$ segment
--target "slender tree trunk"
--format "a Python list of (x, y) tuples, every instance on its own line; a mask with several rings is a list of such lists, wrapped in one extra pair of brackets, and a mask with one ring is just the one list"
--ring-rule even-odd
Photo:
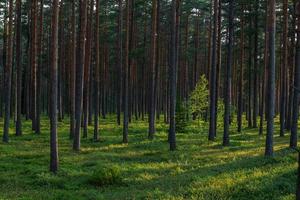
[(179, 14), (180, 0), (173, 0), (172, 3), (172, 12), (171, 17), (172, 15), (171, 28), (171, 47), (170, 52), (171, 50), (170, 61), (170, 71), (169, 69), (170, 75), (170, 119), (169, 136), (170, 150), (172, 151), (176, 150), (176, 128), (175, 130), (176, 124), (175, 120), (176, 110), (176, 103), (177, 77), (178, 55), (178, 42), (179, 20)]
[(259, 86), (258, 79), (258, 67), (259, 63), (258, 58), (258, 36), (259, 32), (258, 27), (258, 20), (259, 10), (258, 12), (259, 6), (259, 0), (256, 0), (255, 5), (255, 20), (254, 24), (255, 28), (254, 43), (254, 70), (253, 75), (254, 73), (253, 92), (253, 128), (257, 128), (257, 124), (258, 100), (258, 84)]
[[(94, 141), (98, 141), (99, 139), (99, 98), (100, 98), (99, 94), (99, 90), (100, 78), (99, 80), (100, 72), (100, 55), (99, 34), (99, 23), (100, 5), (100, 0), (96, 0), (96, 8), (95, 23), (96, 21), (95, 30), (95, 57), (96, 59), (94, 75), (94, 120)], [(121, 1), (122, 4), (122, 0), (118, 0)]]
[(89, 3), (89, 15), (88, 13), (89, 18), (87, 22), (86, 44), (85, 48), (85, 52), (84, 71), (84, 77), (83, 96), (83, 138), (87, 138), (88, 130), (88, 107), (92, 105), (89, 105), (89, 86), (91, 82), (90, 74), (91, 56), (92, 34), (93, 14), (93, 10), (94, 6), (93, 1), (95, 0), (90, 0)]
[(118, 90), (117, 97), (118, 95), (117, 114), (117, 122), (119, 126), (121, 124), (121, 120), (122, 102), (122, 91), (123, 83), (122, 85), (123, 78), (122, 80), (123, 62), (123, 4), (122, 0), (118, 0), (119, 11), (118, 24), (118, 58), (119, 56), (118, 63), (118, 75), (119, 79)]
[(123, 73), (124, 79), (123, 77), (124, 83), (124, 92), (123, 96), (124, 100), (123, 99), (124, 106), (123, 133), (123, 143), (128, 143), (128, 135), (129, 109), (129, 103), (128, 99), (129, 95), (129, 87), (128, 89), (129, 81), (128, 71), (129, 69), (129, 55), (130, 35), (130, 26), (131, 4), (131, 0), (126, 0), (126, 32), (125, 51), (125, 57), (124, 74)]
[(214, 140), (216, 135), (216, 87), (216, 70), (217, 64), (216, 60), (217, 52), (217, 32), (218, 26), (217, 28), (218, 10), (218, 0), (214, 0), (214, 12), (213, 23), (214, 21), (213, 30), (213, 36), (212, 53), (210, 70), (210, 104), (209, 108), (210, 112), (209, 133), (208, 139), (210, 140)]
[(269, 40), (268, 33), (268, 3), (266, 3), (266, 18), (265, 33), (264, 40), (265, 38), (264, 55), (264, 67), (262, 85), (262, 89), (261, 98), (262, 96), (261, 103), (261, 107), (260, 122), (259, 135), (262, 135), (263, 133), (265, 116), (264, 115), (266, 107), (266, 93), (267, 79), (268, 73), (267, 75), (268, 69), (268, 44)]
[(31, 4), (32, 8), (31, 18), (32, 20), (31, 39), (31, 60), (30, 58), (31, 64), (31, 111), (32, 127), (32, 131), (33, 129), (36, 133), (36, 116), (37, 90), (37, 12), (38, 8), (37, 4), (37, 0), (32, 0)]
[(243, 81), (244, 73), (244, 6), (242, 7), (241, 22), (241, 32), (240, 51), (240, 65), (239, 80), (238, 104), (238, 113), (237, 117), (238, 129), (239, 134), (242, 130), (242, 124), (243, 106), (243, 85), (244, 79)]
[(13, 0), (9, 0), (8, 11), (8, 20), (7, 47), (7, 55), (5, 67), (5, 97), (4, 95), (5, 101), (5, 108), (4, 125), (3, 138), (3, 142), (9, 143), (9, 130), (10, 122), (11, 96), (11, 80), (13, 64)]
[(276, 60), (275, 55), (275, 45), (276, 23), (276, 4), (275, 0), (268, 0), (269, 6), (269, 21), (268, 25), (269, 41), (269, 59), (268, 80), (268, 88), (267, 95), (268, 99), (267, 110), (268, 110), (267, 117), (267, 127), (266, 144), (265, 155), (268, 156), (273, 156), (273, 137), (274, 127), (275, 105), (275, 65), (276, 67), (275, 60)]
[[(253, 126), (252, 119), (252, 72), (253, 74), (252, 67), (252, 61), (253, 57), (252, 50), (252, 33), (249, 32), (249, 36), (248, 34), (249, 40), (249, 47), (248, 54), (249, 52), (248, 65), (248, 111), (247, 115), (248, 123), (248, 128), (251, 128)], [(251, 31), (252, 28), (252, 19), (250, 17), (249, 27)]]
[(76, 68), (76, 16), (75, 11), (76, 13), (75, 6), (75, 0), (72, 0), (72, 7), (71, 26), (71, 48), (70, 52), (71, 56), (70, 65), (70, 133), (69, 135), (70, 139), (73, 139), (75, 134), (75, 97), (76, 99), (75, 90)]
[(224, 85), (225, 87), (224, 96), (225, 94), (224, 103), (225, 107), (224, 120), (224, 129), (223, 142), (223, 146), (228, 146), (229, 144), (229, 133), (231, 106), (231, 94), (232, 70), (232, 59), (233, 39), (234, 29), (233, 16), (234, 18), (233, 11), (234, 6), (233, 4), (233, 0), (229, 0), (229, 16), (228, 20), (229, 24), (228, 23), (229, 32), (228, 43), (227, 62), (226, 73)]
[[(219, 0), (218, 7), (218, 16), (217, 29), (218, 27), (217, 34), (217, 55), (216, 74), (216, 97), (215, 104), (216, 102), (215, 111), (216, 116), (215, 116), (216, 122), (217, 120), (218, 118), (218, 104), (220, 92), (221, 71), (222, 59), (222, 29), (221, 25), (222, 19), (221, 13), (222, 15), (222, 2), (223, 1)], [(216, 123), (216, 127), (217, 126), (217, 122)], [(217, 133), (216, 131), (215, 134)], [(215, 137), (217, 136), (216, 134)]]
[(148, 137), (149, 139), (153, 139), (155, 131), (155, 100), (156, 102), (155, 95), (155, 72), (157, 61), (157, 15), (158, 4), (157, 0), (152, 0), (152, 26), (151, 45), (151, 54), (150, 83), (150, 96), (149, 115), (149, 130)]
[(288, 0), (283, 0), (283, 11), (284, 15), (283, 24), (283, 42), (282, 55), (283, 63), (281, 69), (281, 80), (280, 99), (280, 136), (284, 137), (285, 127), (286, 107), (286, 97), (287, 99), (286, 90), (287, 80), (287, 76), (288, 70), (287, 72), (288, 64), (287, 55), (288, 35)]
[(57, 96), (58, 90), (57, 92), (58, 74), (58, 14), (59, 16), (58, 0), (53, 0), (52, 7), (52, 24), (51, 45), (50, 66), (51, 68), (50, 73), (51, 79), (50, 77), (51, 82), (50, 95), (51, 100), (50, 101), (50, 155), (50, 171), (55, 173), (58, 169), (58, 157), (57, 134)]
[(293, 101), (292, 120), (291, 132), (290, 143), (290, 148), (296, 148), (297, 146), (298, 128), (299, 108), (299, 102), (300, 82), (300, 27), (299, 29), (300, 23), (300, 1), (297, 1), (296, 4), (295, 14), (297, 18), (297, 25), (298, 25), (296, 30), (297, 36), (296, 52), (295, 63), (294, 83), (294, 97)]
[(22, 18), (21, 10), (22, 4), (21, 0), (17, 0), (16, 3), (16, 58), (17, 78), (17, 95), (16, 93), (17, 99), (17, 110), (16, 131), (16, 135), (18, 136), (22, 135), (22, 115), (21, 117), (22, 109), (21, 111), (22, 107), (22, 41), (21, 39), (22, 31), (21, 16)]
[(75, 131), (73, 144), (73, 148), (76, 152), (80, 150), (80, 130), (81, 126), (82, 108), (83, 85), (83, 76), (84, 72), (83, 67), (84, 67), (85, 49), (86, 30), (87, 22), (87, 1), (85, 0), (80, 0), (80, 18), (79, 33), (77, 41), (76, 66), (76, 86), (75, 90), (76, 94), (75, 103)]
[(42, 48), (43, 30), (43, 7), (44, 5), (43, 0), (40, 0), (40, 4), (39, 21), (39, 28), (38, 41), (37, 50), (39, 57), (38, 55), (38, 60), (37, 79), (37, 92), (36, 96), (37, 100), (36, 107), (36, 133), (39, 134), (40, 134), (40, 126), (41, 108), (41, 100), (42, 102), (41, 95), (41, 84), (42, 66)]

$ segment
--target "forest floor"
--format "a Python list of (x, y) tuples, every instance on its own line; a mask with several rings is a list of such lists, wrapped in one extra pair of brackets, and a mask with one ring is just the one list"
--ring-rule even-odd
[[(275, 132), (275, 158), (264, 158), (264, 152), (265, 136), (258, 136), (258, 129), (244, 129), (242, 134), (235, 133), (233, 127), (231, 137), (231, 146), (224, 148), (220, 145), (222, 140), (222, 127), (219, 127), (218, 137), (215, 142), (207, 142), (207, 129), (198, 127), (197, 123), (188, 126), (188, 133), (177, 135), (177, 151), (170, 153), (167, 141), (167, 125), (158, 122), (155, 139), (151, 142), (147, 138), (147, 123), (139, 121), (130, 124), (129, 145), (121, 144), (122, 130), (115, 122), (115, 117), (110, 117), (105, 120), (101, 119), (101, 142), (95, 143), (91, 140), (93, 132), (93, 127), (89, 127), (89, 139), (82, 139), (82, 150), (79, 154), (72, 151), (72, 144), (69, 139), (68, 132), (69, 128), (67, 118), (64, 123), (59, 123), (59, 149), (60, 167), (57, 176), (48, 172), (49, 160), (49, 121), (45, 118), (42, 122), (42, 135), (36, 135), (31, 132), (31, 122), (24, 122), (23, 127), (24, 136), (20, 137), (11, 135), (9, 144), (0, 143), (0, 199), (30, 199), (34, 200), (61, 199), (71, 200), (82, 199), (201, 199), (209, 200), (228, 199), (264, 199), (268, 200), (283, 199), (295, 199), (294, 193), (296, 182), (297, 154), (288, 148), (289, 134), (282, 138), (278, 137), (278, 131)], [(15, 132), (12, 127), (11, 132)]]

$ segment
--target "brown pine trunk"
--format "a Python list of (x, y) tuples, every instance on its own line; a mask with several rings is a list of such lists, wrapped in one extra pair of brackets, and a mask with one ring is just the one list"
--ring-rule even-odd
[(76, 152), (80, 150), (80, 130), (81, 126), (82, 108), (83, 86), (83, 79), (84, 69), (83, 71), (84, 66), (85, 50), (86, 29), (87, 23), (87, 1), (85, 0), (80, 0), (80, 16), (79, 33), (77, 38), (76, 67), (76, 86), (75, 93), (76, 91), (75, 104), (75, 131), (73, 144), (73, 148)]
[(8, 143), (9, 141), (9, 133), (10, 117), (11, 101), (10, 103), (11, 97), (11, 80), (13, 64), (13, 0), (9, 0), (8, 11), (8, 25), (7, 32), (8, 30), (7, 37), (7, 55), (5, 67), (5, 91), (4, 89), (5, 94), (4, 98), (6, 99), (4, 101), (5, 105), (4, 128), (3, 133), (3, 142)]
[(129, 65), (129, 52), (130, 32), (130, 24), (131, 4), (131, 0), (126, 0), (126, 32), (125, 51), (125, 57), (124, 74), (123, 73), (124, 79), (123, 77), (124, 83), (124, 95), (123, 93), (124, 98), (123, 102), (124, 110), (123, 132), (123, 143), (128, 143), (128, 135), (129, 109), (128, 110), (129, 104), (128, 100), (129, 92), (128, 83), (129, 79), (128, 75)]
[(83, 95), (83, 138), (87, 138), (88, 130), (88, 106), (91, 106), (87, 103), (89, 103), (89, 93), (90, 75), (91, 55), (91, 50), (92, 34), (93, 13), (94, 3), (93, 5), (94, 0), (90, 0), (89, 7), (90, 9), (89, 14), (89, 18), (87, 22), (86, 44), (85, 49), (86, 55), (85, 53), (84, 70), (84, 76)]
[(17, 78), (17, 89), (16, 93), (17, 103), (17, 110), (16, 131), (16, 135), (18, 136), (22, 135), (22, 116), (21, 118), (22, 108), (22, 42), (21, 37), (22, 31), (21, 16), (22, 18), (21, 11), (22, 4), (21, 0), (17, 0), (16, 3), (16, 58)]
[(122, 0), (118, 0), (119, 11), (118, 22), (118, 63), (118, 74), (119, 80), (117, 98), (117, 122), (119, 126), (121, 124), (121, 120), (122, 102), (122, 91), (123, 83), (122, 85), (123, 78), (122, 80), (123, 62), (123, 5)]
[(37, 93), (36, 113), (36, 133), (39, 134), (40, 134), (40, 125), (41, 107), (41, 100), (42, 102), (41, 95), (41, 89), (42, 85), (41, 84), (42, 66), (43, 65), (42, 60), (42, 48), (43, 30), (43, 7), (44, 5), (43, 0), (40, 0), (39, 22), (39, 32), (38, 37), (37, 52), (39, 56), (38, 55), (38, 60), (37, 79)]
[(95, 58), (96, 64), (95, 62), (94, 81), (94, 126), (94, 141), (98, 141), (99, 139), (99, 90), (100, 78), (99, 80), (100, 72), (100, 56), (99, 33), (99, 23), (100, 5), (100, 0), (96, 0), (96, 4), (95, 27)]
[(36, 113), (37, 93), (37, 12), (38, 8), (37, 4), (37, 0), (32, 0), (31, 4), (32, 10), (31, 17), (32, 21), (31, 38), (31, 59), (30, 57), (31, 65), (31, 111), (32, 127), (32, 131), (33, 129), (36, 133)]
[(155, 82), (155, 76), (156, 72), (155, 72), (157, 61), (157, 14), (158, 4), (157, 0), (152, 0), (152, 26), (151, 45), (151, 56), (150, 75), (150, 96), (149, 115), (149, 130), (148, 137), (149, 139), (153, 139), (155, 131)]
[(75, 96), (76, 98), (75, 91), (75, 86), (76, 66), (76, 23), (75, 4), (75, 0), (72, 0), (72, 7), (71, 26), (71, 48), (70, 52), (71, 56), (70, 65), (70, 135), (70, 139), (72, 139), (74, 138), (75, 130)]
[(51, 70), (50, 71), (50, 77), (51, 75), (50, 82), (51, 80), (50, 96), (51, 100), (50, 101), (50, 156), (50, 171), (56, 173), (58, 169), (58, 157), (57, 134), (57, 94), (58, 72), (58, 14), (59, 16), (58, 0), (53, 0), (52, 9), (52, 26), (51, 43), (50, 66)]
[(242, 8), (241, 25), (241, 30), (240, 49), (240, 66), (239, 77), (238, 101), (238, 113), (237, 117), (238, 129), (239, 134), (242, 130), (242, 124), (243, 106), (243, 92), (244, 86), (243, 88), (244, 76), (244, 5)]
[(286, 107), (286, 97), (287, 99), (286, 91), (288, 67), (288, 62), (287, 58), (288, 52), (287, 54), (288, 36), (288, 0), (284, 0), (283, 5), (283, 11), (284, 15), (283, 24), (283, 41), (282, 56), (281, 75), (280, 97), (280, 136), (282, 136), (283, 138), (285, 131), (285, 127)]

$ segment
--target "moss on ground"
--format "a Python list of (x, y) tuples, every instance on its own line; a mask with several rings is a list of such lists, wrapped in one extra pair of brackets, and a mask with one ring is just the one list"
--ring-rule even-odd
[[(82, 139), (82, 149), (80, 153), (73, 152), (68, 133), (69, 127), (67, 118), (59, 124), (59, 147), (60, 169), (56, 176), (48, 172), (49, 158), (49, 121), (44, 117), (42, 121), (42, 135), (35, 135), (31, 130), (31, 123), (24, 121), (23, 128), (24, 135), (20, 138), (11, 134), (9, 144), (0, 143), (0, 199), (30, 199), (34, 200), (61, 199), (161, 199), (201, 199), (205, 200), (232, 199), (244, 200), (255, 199), (295, 199), (294, 193), (296, 181), (297, 154), (288, 148), (289, 139), (288, 134), (284, 138), (279, 137), (279, 131), (275, 131), (275, 158), (264, 158), (264, 152), (265, 136), (258, 136), (258, 129), (244, 129), (242, 134), (235, 133), (236, 128), (232, 126), (231, 137), (231, 146), (224, 148), (220, 145), (222, 140), (222, 127), (219, 128), (218, 137), (215, 142), (207, 142), (207, 124), (199, 129), (198, 122), (190, 123), (187, 133), (177, 135), (178, 150), (174, 152), (169, 152), (167, 140), (167, 126), (161, 122), (157, 124), (157, 132), (153, 141), (147, 140), (147, 122), (137, 121), (130, 124), (129, 145), (121, 144), (122, 129), (116, 125), (114, 115), (105, 120), (101, 119), (101, 142), (94, 143), (92, 139), (92, 127), (89, 127), (89, 139)], [(13, 126), (10, 133), (14, 133)]]

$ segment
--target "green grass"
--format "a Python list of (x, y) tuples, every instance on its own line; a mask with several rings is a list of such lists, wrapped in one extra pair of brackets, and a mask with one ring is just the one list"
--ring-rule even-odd
[[(60, 199), (72, 200), (81, 199), (201, 199), (209, 200), (228, 199), (248, 200), (253, 199), (294, 199), (297, 166), (296, 153), (288, 149), (289, 136), (280, 139), (278, 131), (275, 132), (275, 158), (267, 158), (263, 156), (264, 150), (265, 136), (259, 137), (257, 129), (245, 129), (242, 134), (235, 133), (233, 127), (231, 135), (231, 146), (224, 148), (220, 145), (222, 140), (222, 127), (219, 127), (218, 139), (214, 142), (207, 142), (207, 131), (206, 127), (198, 128), (197, 123), (188, 126), (188, 133), (177, 135), (178, 150), (170, 153), (167, 141), (167, 126), (161, 122), (157, 126), (157, 133), (153, 141), (147, 140), (147, 122), (138, 121), (130, 124), (129, 145), (121, 144), (122, 135), (122, 129), (116, 125), (114, 115), (105, 120), (101, 120), (101, 142), (95, 143), (91, 140), (93, 132), (89, 126), (89, 139), (82, 139), (82, 149), (80, 153), (72, 152), (72, 144), (68, 138), (68, 120), (59, 124), (59, 155), (60, 165), (58, 175), (53, 175), (48, 172), (49, 162), (49, 123), (45, 118), (42, 122), (42, 135), (32, 134), (30, 122), (24, 122), (23, 127), (24, 136), (20, 137), (11, 135), (9, 144), (0, 143), (0, 199), (31, 199), (35, 200)], [(13, 127), (10, 132), (14, 133)]]

